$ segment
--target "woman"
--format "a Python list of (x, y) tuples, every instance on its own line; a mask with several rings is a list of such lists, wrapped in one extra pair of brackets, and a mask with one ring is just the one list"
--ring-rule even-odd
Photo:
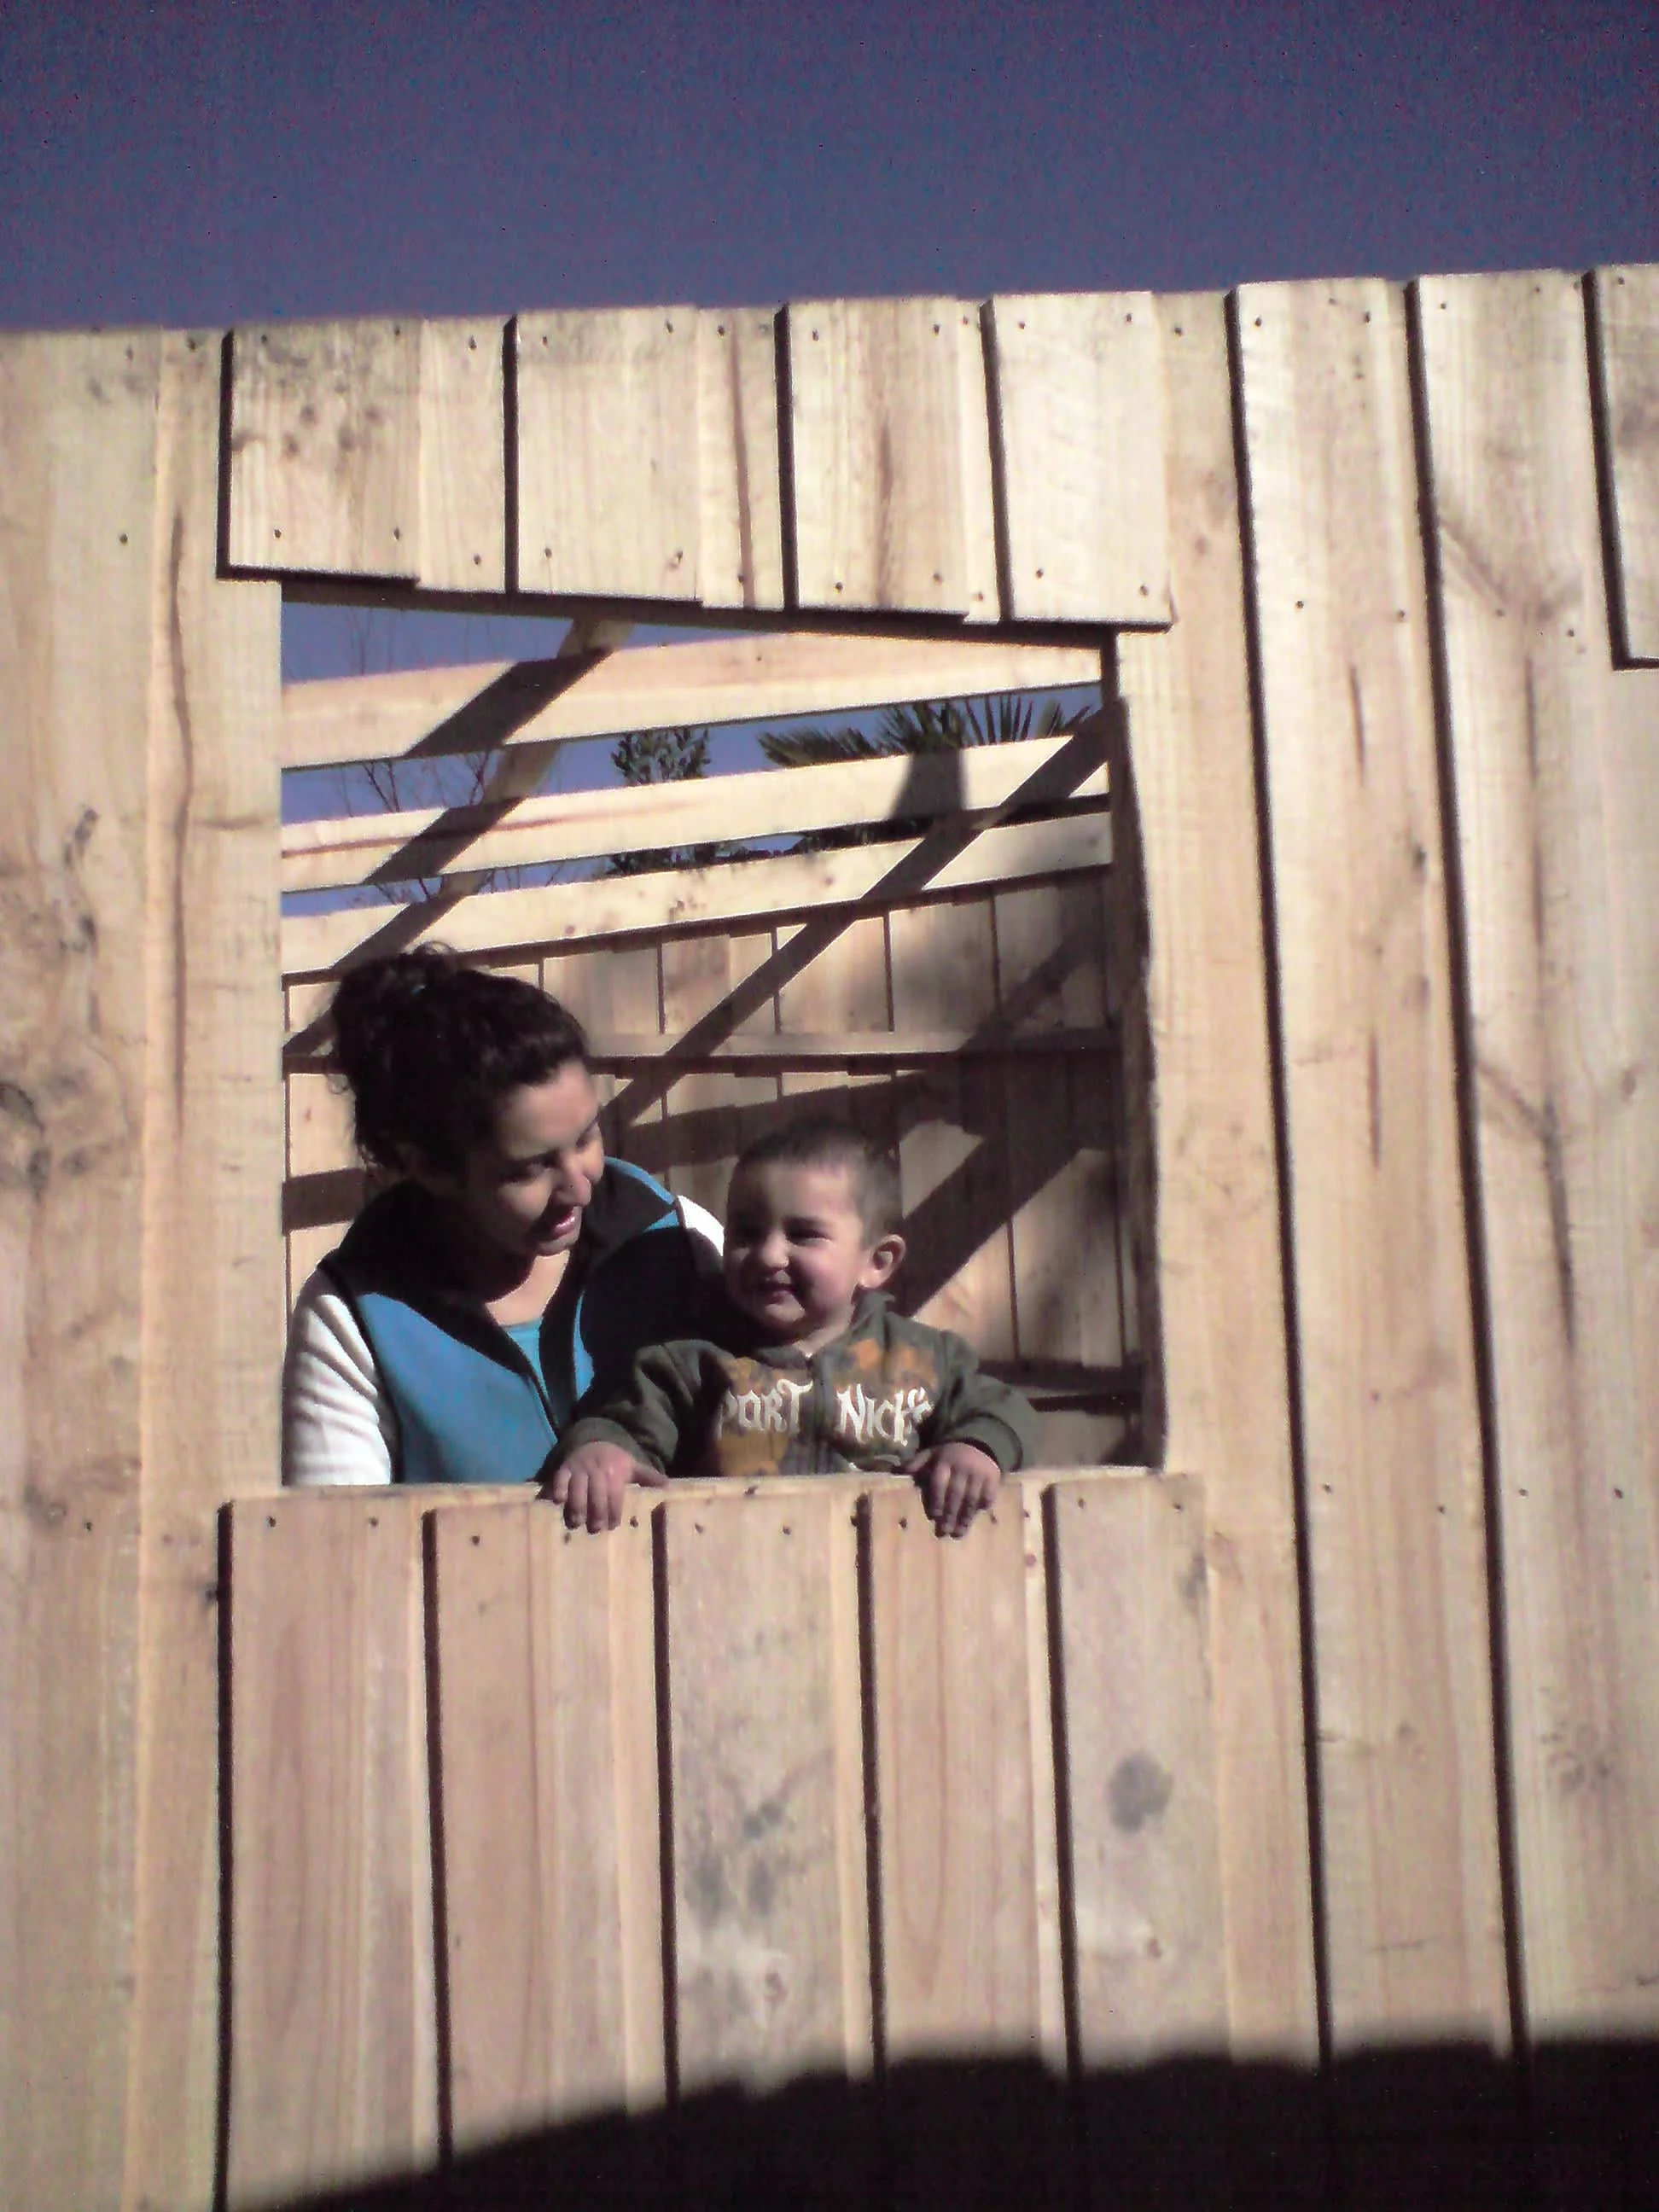
[[(701, 1285), (719, 1273), (720, 1226), (628, 1163), (605, 1159), (583, 1031), (564, 1008), (528, 983), (464, 966), (447, 951), (427, 946), (356, 969), (334, 994), (332, 1065), (352, 1094), (356, 1146), (369, 1166), (401, 1178), (370, 1204), (305, 1285), (292, 1316), (283, 1388), (283, 1480), (295, 1485), (527, 1481), (537, 1477), (584, 1393), (619, 1384), (641, 1346), (683, 1333)], [(596, 1528), (616, 1525), (622, 1498), (584, 1490), (564, 1499), (568, 1519)]]

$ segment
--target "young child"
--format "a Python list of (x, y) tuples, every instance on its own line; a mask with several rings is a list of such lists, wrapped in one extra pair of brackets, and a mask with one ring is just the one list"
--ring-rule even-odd
[(666, 1474), (739, 1477), (848, 1471), (907, 1471), (922, 1484), (927, 1509), (940, 1534), (962, 1536), (1009, 1474), (1028, 1462), (1034, 1446), (1034, 1416), (1020, 1394), (979, 1372), (973, 1352), (960, 1337), (896, 1315), (882, 1294), (903, 1258), (896, 1173), (890, 1161), (852, 1128), (818, 1118), (793, 1124), (750, 1146), (738, 1163), (729, 1189), (722, 1296), (711, 1302), (703, 1335), (649, 1347), (637, 1355), (627, 1388), (573, 1423), (553, 1460), (550, 1493), (573, 1525), (594, 1522), (589, 1503), (598, 1492), (610, 1506), (629, 1480), (660, 1483)]

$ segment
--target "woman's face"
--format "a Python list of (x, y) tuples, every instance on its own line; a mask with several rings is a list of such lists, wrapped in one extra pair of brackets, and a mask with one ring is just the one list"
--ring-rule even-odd
[(514, 1089), (501, 1102), (491, 1137), (469, 1152), (460, 1175), (423, 1178), (459, 1211), (466, 1231), (486, 1249), (501, 1258), (526, 1262), (568, 1250), (578, 1241), (583, 1214), (605, 1164), (597, 1097), (589, 1071), (580, 1060), (571, 1060), (543, 1081)]

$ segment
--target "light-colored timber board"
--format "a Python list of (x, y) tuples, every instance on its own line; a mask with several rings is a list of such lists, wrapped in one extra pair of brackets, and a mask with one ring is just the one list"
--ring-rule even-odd
[(697, 310), (688, 307), (595, 311), (567, 310), (520, 315), (516, 320), (518, 580), (521, 590), (556, 594), (696, 601), (699, 597), (701, 476)]
[(1592, 292), (1612, 503), (1614, 569), (1608, 580), (1619, 616), (1620, 650), (1636, 661), (1659, 664), (1659, 266), (1597, 270)]
[(916, 820), (1010, 805), (1036, 805), (1104, 797), (1103, 743), (1097, 730), (1077, 738), (1049, 738), (932, 755), (763, 771), (639, 789), (622, 788), (526, 799), (502, 817), (500, 808), (429, 809), (290, 823), (283, 830), (283, 889), (289, 892), (438, 876), (463, 865), (469, 872), (790, 835), (899, 818)]
[(1047, 1492), (1048, 1540), (1063, 1665), (1064, 1733), (1056, 1759), (1068, 1804), (1070, 1926), (1078, 2062), (1085, 2069), (1227, 2049), (1226, 1956), (1212, 1747), (1203, 1499), (1194, 1483), (1176, 1480), (1131, 1486), (1058, 1482)]
[(0, 1751), (5, 1777), (0, 1826), (0, 2202), (52, 2212), (121, 2202), (133, 2002), (137, 1698), (140, 1626), (142, 1126), (144, 1102), (146, 757), (155, 533), (159, 338), (119, 334), (0, 339), (0, 1033), (4, 1038), (3, 1177), (0, 1177)]
[(775, 309), (700, 310), (697, 330), (700, 521), (699, 597), (703, 606), (781, 610), (785, 602)]
[(1480, 1439), (1461, 1174), (1440, 802), (1403, 295), (1381, 282), (1249, 288), (1237, 295), (1274, 894), (1310, 1561), (1332, 2037), (1340, 2051), (1404, 2034), (1455, 2036), (1501, 2050), (1510, 2032), (1501, 1933)]
[(231, 344), (227, 552), (232, 568), (256, 572), (292, 570), (416, 580), (421, 507), (420, 325), (413, 319), (288, 324), (237, 330)]
[(906, 702), (1094, 684), (1099, 675), (1098, 649), (985, 641), (915, 641), (802, 631), (637, 647), (575, 666), (510, 662), (298, 683), (283, 688), (283, 767), (322, 766), (549, 739), (610, 737), (632, 731), (854, 711)]
[[(956, 1329), (984, 1357), (1011, 1357), (1014, 1349), (1002, 1079), (1000, 1066), (985, 1061), (971, 1038), (998, 1034), (994, 902), (988, 898), (951, 906), (896, 908), (888, 920), (893, 1033), (890, 1042), (911, 1066), (908, 1051), (924, 1021), (967, 1020), (980, 1026), (964, 1035), (963, 1051), (944, 1054), (921, 1095), (908, 1102), (896, 1133), (900, 1182), (908, 1246), (898, 1291), (905, 1309), (933, 1326)], [(996, 1054), (1015, 1042), (1002, 1033)], [(960, 1064), (970, 1057), (983, 1063), (969, 1068)]]
[(228, 2188), (231, 2202), (265, 2201), (436, 2162), (437, 2071), (419, 1518), (399, 1497), (357, 1494), (322, 1513), (305, 1493), (239, 1503), (232, 1510), (230, 1542), (231, 1903), (233, 1954)]
[(160, 400), (150, 726), (146, 1036), (143, 1401), (137, 1941), (127, 2163), (130, 2201), (205, 2209), (213, 2199), (220, 2047), (218, 1510), (229, 1498), (271, 1488), (280, 1458), (276, 1401), (284, 1327), (272, 1186), (283, 1166), (282, 1098), (269, 1077), (282, 1021), (275, 976), (279, 898), (273, 844), (278, 815), (279, 594), (276, 586), (216, 580), (220, 341), (206, 332), (163, 341)]
[[(726, 1045), (712, 1054), (704, 1071), (688, 1073), (668, 1087), (663, 1099), (667, 1179), (673, 1190), (723, 1216), (731, 1171), (751, 1128), (744, 1110), (775, 1108), (781, 1091), (777, 1072), (765, 1055), (778, 1047), (775, 994), (744, 987), (771, 962), (776, 951), (776, 933), (766, 927), (756, 931), (666, 939), (661, 947), (663, 1036), (658, 1042), (659, 1051), (696, 1032), (723, 1007), (719, 1024), (729, 1030)], [(736, 1067), (722, 1065), (723, 1051), (738, 1055)]]
[(1580, 290), (1569, 276), (1424, 279), (1419, 288), (1462, 868), (1480, 1224), (1493, 1400), (1522, 1973), (1533, 2036), (1651, 2035), (1659, 2015), (1659, 1278), (1654, 1262), (1659, 1168), (1659, 673), (1611, 669)]
[(725, 2079), (761, 2085), (815, 2069), (866, 2071), (870, 2063), (869, 1975), (853, 1532), (848, 1510), (830, 1494), (691, 1498), (677, 1490), (659, 1512), (667, 1593), (666, 1639), (674, 1907), (674, 2003), (680, 2088), (688, 2094)]
[(1127, 708), (1127, 757), (1112, 757), (1118, 784), (1114, 991), (1122, 1006), (1127, 1193), (1149, 1399), (1142, 1417), (1168, 1466), (1203, 1470), (1230, 2023), (1235, 2052), (1307, 2062), (1317, 2051), (1291, 1434), (1254, 751), (1224, 301), (1215, 293), (1158, 301), (1169, 410), (1168, 474), (1172, 583), (1182, 618), (1167, 635), (1120, 638), (1119, 678)]
[[(558, 1514), (526, 1504), (525, 1519), (494, 1505), (445, 1511), (434, 1522), (452, 2126), (458, 2147), (568, 2121), (586, 2111), (659, 2101), (664, 2085), (659, 1894), (656, 1882), (656, 1759), (651, 1547), (648, 1517), (635, 1514), (602, 1544), (566, 1530)], [(645, 1885), (629, 1880), (641, 1845), (653, 1860)]]
[(927, 836), (860, 848), (526, 890), (287, 920), (283, 928), (283, 966), (287, 978), (326, 974), (353, 957), (434, 938), (464, 953), (484, 952), (519, 946), (546, 946), (836, 908), (889, 904), (990, 883), (1105, 868), (1110, 863), (1110, 816), (1081, 811), (1056, 820), (970, 831), (945, 820)]
[(1037, 1947), (1024, 1555), (1027, 1541), (1019, 1486), (1011, 1485), (962, 1540), (940, 1542), (913, 1491), (872, 1497), (866, 1506), (876, 1753), (878, 1889), (881, 1909), (884, 2046), (889, 2063), (950, 2052), (1036, 2054), (1039, 2039)]
[[(803, 608), (963, 613), (968, 609), (963, 526), (962, 391), (957, 335), (969, 310), (952, 299), (793, 301), (787, 310), (796, 590)], [(988, 453), (988, 428), (980, 434)]]
[(1161, 361), (1152, 297), (1145, 293), (1000, 296), (988, 308), (999, 428), (1000, 478), (1006, 526), (1008, 618), (1162, 626), (1171, 620), (1164, 471), (1165, 420)]
[(506, 421), (504, 395), (505, 325), (497, 318), (426, 320), (419, 325), (419, 459), (416, 573), (422, 588), (498, 592), (505, 588), (507, 572)]

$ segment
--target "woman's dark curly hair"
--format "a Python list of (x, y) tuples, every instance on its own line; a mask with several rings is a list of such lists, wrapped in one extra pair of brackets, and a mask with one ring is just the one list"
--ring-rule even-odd
[(491, 1135), (500, 1103), (513, 1089), (543, 1082), (574, 1060), (586, 1065), (587, 1042), (579, 1022), (557, 1002), (526, 981), (465, 965), (446, 947), (426, 945), (362, 965), (341, 980), (331, 1002), (332, 1041), (328, 1066), (352, 1094), (356, 1146), (369, 1166), (401, 1173), (411, 1149), (440, 1172), (459, 1172), (470, 1149)]

